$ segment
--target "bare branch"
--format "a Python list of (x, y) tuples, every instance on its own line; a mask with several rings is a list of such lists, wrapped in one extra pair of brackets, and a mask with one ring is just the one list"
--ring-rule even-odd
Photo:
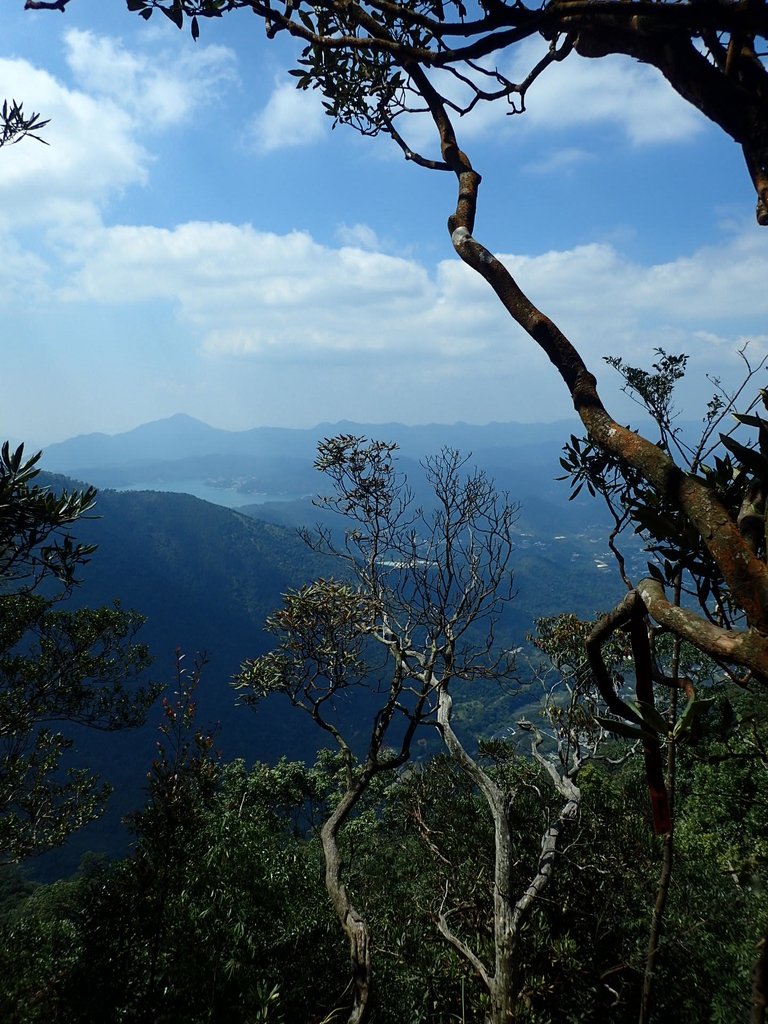
[(473, 951), (450, 929), (447, 918), (451, 911), (445, 911), (444, 906), (448, 893), (448, 882), (446, 879), (444, 896), (438, 914), (438, 928), (446, 939), (474, 968), (488, 990), (490, 990), (492, 985), (491, 978), (485, 966)]

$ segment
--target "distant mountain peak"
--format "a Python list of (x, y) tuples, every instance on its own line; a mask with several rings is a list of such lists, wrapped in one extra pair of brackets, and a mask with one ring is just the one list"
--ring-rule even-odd
[(66, 473), (105, 487), (177, 480), (266, 477), (275, 478), (274, 460), (301, 460), (310, 470), (315, 458), (317, 442), (323, 437), (346, 433), (398, 443), (403, 459), (419, 460), (448, 446), (484, 461), (498, 472), (500, 460), (513, 461), (506, 451), (542, 446), (558, 450), (571, 431), (572, 423), (546, 424), (428, 424), (413, 426), (397, 423), (365, 424), (342, 420), (310, 428), (260, 427), (242, 430), (217, 428), (182, 411), (120, 433), (84, 435), (47, 447), (42, 465), (50, 471)]
[[(178, 412), (166, 417), (162, 417), (152, 422), (156, 424), (166, 422), (189, 423), (208, 425), (198, 418), (183, 412)], [(148, 426), (152, 424), (144, 424)]]
[(210, 432), (217, 432), (230, 433), (217, 428), (213, 427), (203, 421), (188, 414), (181, 412), (142, 424), (122, 434), (112, 435), (118, 437), (127, 434), (134, 435), (138, 432), (154, 432), (172, 430), (176, 432), (180, 430), (192, 430)]

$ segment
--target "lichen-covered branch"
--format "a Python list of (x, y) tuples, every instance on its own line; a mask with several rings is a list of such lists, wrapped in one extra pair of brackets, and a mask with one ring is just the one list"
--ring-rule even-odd
[(467, 944), (453, 932), (448, 923), (448, 918), (450, 911), (445, 911), (445, 904), (448, 894), (448, 884), (446, 883), (444, 898), (438, 913), (438, 929), (446, 939), (471, 965), (481, 979), (486, 988), (490, 991), (494, 983), (487, 969), (481, 960)]
[(722, 628), (686, 608), (678, 607), (669, 601), (660, 582), (647, 577), (638, 583), (636, 591), (651, 616), (660, 624), (691, 643), (717, 661), (743, 666), (762, 678), (768, 678), (768, 638), (758, 629), (737, 630)]
[(555, 790), (566, 800), (557, 817), (547, 828), (542, 837), (540, 854), (536, 873), (515, 905), (512, 917), (512, 926), (515, 932), (519, 930), (535, 902), (550, 882), (554, 868), (559, 839), (565, 827), (577, 818), (581, 802), (581, 790), (567, 773), (558, 771), (556, 765), (543, 756), (539, 749), (543, 739), (541, 733), (534, 728), (531, 743), (531, 751), (534, 758), (549, 776)]
[(370, 1017), (370, 993), (372, 972), (369, 928), (366, 920), (352, 903), (342, 878), (342, 862), (338, 844), (339, 832), (366, 791), (375, 772), (369, 769), (364, 771), (343, 796), (333, 812), (322, 825), (320, 835), (325, 862), (325, 882), (327, 890), (343, 930), (349, 941), (352, 976), (353, 1004), (348, 1017), (348, 1024), (363, 1024)]
[(574, 746), (569, 765), (559, 771), (556, 765), (541, 755), (539, 748), (544, 738), (538, 729), (532, 729), (531, 752), (551, 780), (556, 792), (566, 800), (556, 820), (547, 826), (542, 837), (536, 873), (516, 900), (512, 890), (514, 859), (508, 811), (509, 796), (465, 749), (451, 726), (452, 699), (445, 680), (438, 684), (438, 722), (447, 750), (485, 798), (493, 820), (494, 834), (493, 924), (494, 972), (490, 973), (470, 947), (450, 929), (443, 901), (438, 918), (438, 927), (447, 940), (462, 954), (478, 973), (489, 993), (491, 1004), (490, 1018), (493, 1024), (503, 1024), (516, 1018), (519, 974), (518, 949), (523, 929), (537, 898), (541, 896), (552, 876), (560, 837), (565, 827), (577, 817), (582, 794), (574, 779), (581, 765)]

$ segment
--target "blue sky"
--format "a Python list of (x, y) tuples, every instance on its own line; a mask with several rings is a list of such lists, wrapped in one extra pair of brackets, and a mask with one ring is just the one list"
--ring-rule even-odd
[[(570, 416), (568, 397), (546, 360), (504, 315), (490, 290), (455, 258), (445, 225), (455, 199), (454, 179), (407, 164), (391, 141), (363, 139), (346, 127), (332, 131), (316, 93), (298, 93), (288, 75), (298, 49), (289, 39), (265, 40), (260, 20), (244, 14), (204, 23), (198, 44), (157, 13), (149, 23), (126, 12), (122, 0), (72, 0), (66, 14), (23, 11), (21, 0), (4, 4), (0, 50), (0, 93), (50, 118), (46, 147), (30, 141), (0, 151), (0, 243), (3, 252), (0, 396), (0, 434), (40, 444), (91, 431), (116, 432), (181, 411), (231, 430), (263, 425), (306, 426), (345, 419), (370, 422), (543, 421)], [(460, 140), (484, 178), (475, 235), (509, 263), (521, 285), (581, 348), (615, 414), (629, 420), (632, 408), (599, 358), (612, 353), (647, 366), (654, 346), (691, 354), (691, 375), (680, 400), (687, 416), (696, 416), (708, 391), (707, 373), (734, 382), (741, 372), (737, 349), (748, 339), (754, 362), (768, 350), (768, 231), (754, 224), (754, 199), (738, 148), (674, 95), (656, 72), (621, 58), (590, 62), (574, 56), (550, 69), (529, 94), (526, 114), (509, 118), (499, 104), (458, 125)], [(434, 152), (429, 125), (415, 117), (408, 127), (412, 146)], [(535, 43), (506, 58), (523, 72), (535, 61)]]

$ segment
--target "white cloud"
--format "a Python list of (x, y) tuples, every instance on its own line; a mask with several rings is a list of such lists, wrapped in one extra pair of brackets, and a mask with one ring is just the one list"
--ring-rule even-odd
[[(511, 322), (485, 282), (456, 259), (441, 261), (433, 276), (418, 262), (348, 245), (337, 248), (317, 244), (307, 232), (265, 233), (246, 225), (189, 223), (170, 230), (145, 227), (100, 228), (84, 239), (78, 267), (60, 295), (71, 302), (122, 303), (167, 302), (207, 355), (285, 362), (330, 358), (359, 361), (377, 353), (399, 354), (400, 358), (494, 363), (508, 358), (510, 345), (514, 345), (516, 369), (542, 363), (543, 358)], [(763, 324), (766, 305), (763, 284), (768, 277), (768, 239), (752, 229), (667, 264), (644, 266), (628, 261), (610, 244), (594, 244), (532, 256), (500, 256), (535, 303), (556, 320), (594, 366), (605, 352), (640, 359), (656, 346), (722, 357), (724, 347), (732, 346)]]
[[(634, 145), (677, 142), (689, 139), (700, 131), (704, 122), (700, 114), (672, 90), (661, 74), (654, 69), (622, 56), (588, 59), (572, 55), (564, 61), (549, 68), (531, 87), (526, 100), (526, 111), (522, 118), (530, 128), (547, 132), (589, 125), (611, 124), (622, 130)], [(518, 50), (512, 77), (522, 78), (533, 64), (531, 44)]]
[[(545, 355), (510, 320), (486, 283), (457, 259), (442, 260), (431, 274), (420, 262), (358, 247), (321, 245), (306, 232), (270, 233), (226, 223), (192, 222), (174, 228), (90, 226), (63, 265), (37, 266), (10, 249), (12, 277), (35, 299), (37, 282), (61, 363), (82, 321), (90, 326), (88, 387), (108, 390), (116, 410), (103, 409), (109, 423), (130, 402), (134, 422), (175, 411), (180, 399), (164, 390), (149, 395), (147, 381), (168, 381), (193, 400), (195, 414), (244, 426), (254, 422), (301, 423), (344, 417), (365, 421), (544, 420), (569, 414), (569, 400)], [(599, 377), (610, 408), (620, 417), (634, 415), (601, 358), (606, 353), (623, 356), (633, 364), (647, 366), (654, 347), (692, 354), (687, 409), (696, 410), (711, 390), (705, 372), (736, 380), (741, 372), (736, 350), (748, 338), (755, 357), (767, 351), (764, 290), (757, 284), (768, 276), (768, 239), (751, 226), (712, 247), (664, 264), (646, 266), (627, 259), (615, 245), (597, 244), (538, 254), (501, 256), (535, 303), (561, 326)], [(118, 374), (125, 394), (115, 397), (108, 382)], [(735, 288), (722, 308), (717, 300)]]
[(419, 317), (422, 309), (430, 306), (433, 288), (424, 269), (411, 261), (347, 246), (335, 250), (318, 244), (305, 231), (279, 235), (258, 231), (248, 225), (189, 223), (172, 230), (144, 227), (108, 228), (82, 239), (82, 265), (61, 294), (72, 301), (125, 302), (127, 297), (140, 296), (143, 302), (162, 298), (174, 304), (183, 320), (201, 333), (206, 351), (239, 354), (281, 350), (281, 357), (292, 359), (298, 352), (376, 349), (391, 343), (408, 344), (407, 338), (397, 338), (404, 324)]
[(345, 224), (340, 224), (336, 230), (336, 238), (344, 245), (351, 246), (373, 251), (381, 249), (382, 245), (375, 231), (368, 225), (359, 223), (350, 226)]
[(89, 31), (70, 30), (65, 35), (67, 63), (79, 84), (89, 92), (112, 99), (117, 106), (131, 113), (144, 131), (151, 132), (188, 121), (195, 109), (210, 101), (220, 87), (230, 85), (237, 80), (234, 53), (226, 47), (213, 45), (195, 47), (192, 51), (174, 48), (168, 52), (140, 53), (127, 50), (119, 40), (98, 36)]
[(99, 202), (111, 191), (146, 180), (150, 156), (136, 138), (136, 127), (130, 115), (108, 98), (95, 98), (67, 87), (47, 72), (34, 67), (25, 61), (0, 59), (0, 94), (23, 96), (26, 111), (42, 111), (51, 122), (42, 133), (49, 145), (28, 141), (14, 148), (13, 158), (0, 160), (0, 206), (7, 219), (41, 221), (56, 219), (61, 208), (72, 209), (72, 204)]
[(562, 174), (587, 161), (595, 159), (595, 155), (576, 147), (565, 147), (553, 151), (534, 160), (525, 163), (521, 169), (526, 172), (538, 175), (543, 174)]
[(26, 112), (40, 111), (50, 122), (42, 133), (49, 146), (30, 141), (14, 148), (12, 158), (0, 160), (0, 216), (7, 223), (45, 223), (59, 226), (93, 220), (95, 211), (112, 196), (129, 186), (146, 184), (153, 158), (143, 142), (147, 136), (186, 120), (215, 93), (214, 86), (234, 77), (233, 55), (223, 47), (201, 48), (192, 55), (182, 52), (173, 57), (132, 53), (118, 41), (75, 30), (65, 32), (65, 48), (70, 69), (81, 88), (76, 88), (22, 59), (0, 59), (0, 95), (22, 97)]
[(578, 347), (588, 364), (596, 371), (604, 354), (614, 354), (645, 364), (655, 347), (691, 354), (694, 364), (711, 367), (718, 362), (733, 363), (737, 349), (751, 335), (760, 349), (759, 337), (764, 330), (766, 306), (764, 282), (768, 277), (768, 239), (752, 227), (714, 247), (707, 247), (668, 263), (645, 266), (628, 261), (612, 245), (596, 244), (529, 257), (502, 257), (534, 302), (556, 321)]
[(253, 120), (248, 131), (248, 137), (257, 152), (267, 153), (286, 148), (309, 145), (324, 137), (329, 122), (322, 106), (319, 92), (312, 90), (299, 90), (290, 82), (285, 82), (283, 75), (275, 79), (275, 86), (264, 108)]
[(3, 254), (3, 268), (0, 277), (0, 302), (6, 311), (12, 308), (19, 309), (32, 309), (37, 304), (48, 299), (50, 292), (48, 281), (48, 268), (44, 260), (34, 253), (24, 250), (13, 236), (0, 229), (0, 250)]

